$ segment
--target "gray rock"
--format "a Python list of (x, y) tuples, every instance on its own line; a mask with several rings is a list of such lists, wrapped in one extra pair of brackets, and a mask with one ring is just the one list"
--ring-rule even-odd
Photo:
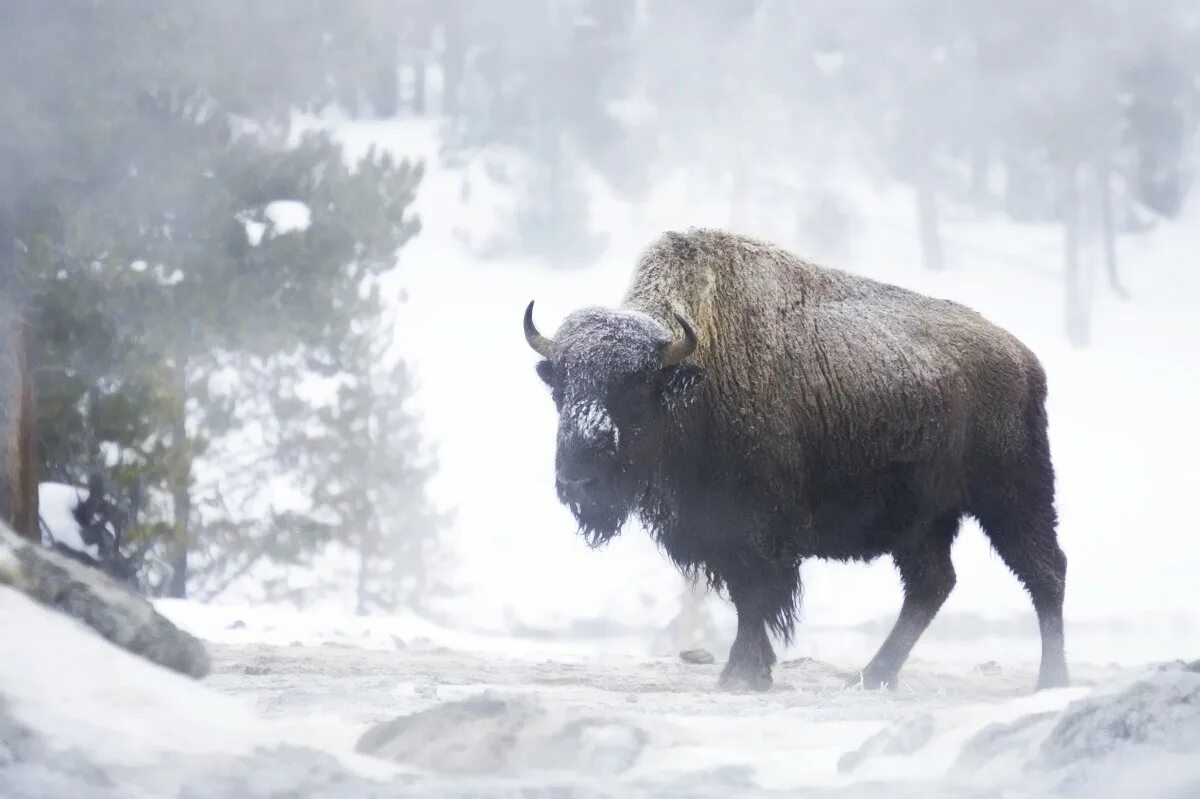
[(21, 591), (37, 602), (78, 619), (114, 644), (169, 669), (198, 678), (208, 674), (210, 661), (202, 642), (178, 628), (156, 611), (147, 600), (100, 572), (19, 538), (0, 524), (0, 584)]
[(929, 743), (933, 736), (935, 729), (934, 719), (929, 713), (921, 713), (892, 723), (866, 741), (857, 749), (843, 754), (838, 763), (838, 773), (847, 773), (853, 771), (864, 761), (874, 757), (892, 755), (911, 755)]
[(533, 700), (505, 698), (486, 693), (460, 702), (450, 702), (370, 728), (357, 743), (357, 751), (439, 772), (457, 774), (516, 773), (531, 770), (555, 770), (607, 776), (623, 773), (634, 765), (648, 741), (646, 733), (624, 720), (586, 717), (573, 718), (552, 714)]
[(1136, 796), (1148, 799), (1171, 799), (1200, 796), (1200, 679), (1200, 675), (1176, 666), (1156, 671), (1118, 691), (1092, 696), (1073, 703), (1060, 712), (1032, 714), (1008, 723), (987, 726), (966, 743), (949, 776), (958, 784), (1005, 784), (1019, 795), (1053, 796), (1074, 799), (1097, 796)]
[(1173, 752), (1196, 754), (1200, 762), (1200, 674), (1188, 670), (1158, 672), (1138, 681), (1119, 693), (1081, 700), (1068, 707), (1043, 744), (1034, 765), (1041, 768), (1056, 768), (1110, 757), (1120, 751), (1143, 746)]
[(705, 649), (691, 649), (679, 652), (679, 657), (683, 662), (693, 664), (711, 664), (715, 663), (715, 658), (713, 654)]

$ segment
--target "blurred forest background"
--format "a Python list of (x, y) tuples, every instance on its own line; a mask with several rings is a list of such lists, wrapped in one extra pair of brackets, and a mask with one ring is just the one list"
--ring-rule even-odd
[[(412, 209), (428, 165), (378, 150), (350, 154), (326, 120), (435, 119), (442, 164), (481, 164), (490, 184), (511, 194), (513, 213), (486, 242), (470, 235), (481, 270), (497, 257), (531, 258), (550, 270), (581, 270), (603, 258), (610, 241), (591, 222), (594, 186), (636, 207), (663, 181), (682, 178), (689, 193), (728, 205), (727, 227), (768, 236), (814, 258), (855, 237), (857, 210), (840, 177), (845, 169), (909, 191), (923, 265), (933, 273), (955, 269), (943, 232), (947, 219), (998, 218), (1059, 229), (1062, 253), (1055, 268), (998, 261), (995, 269), (1038, 269), (1058, 300), (1060, 334), (1076, 348), (1089, 346), (1098, 292), (1129, 300), (1117, 242), (1178, 216), (1193, 188), (1200, 95), (1200, 6), (1182, 1), (803, 3), (781, 0), (277, 0), (150, 3), (137, 0), (7, 0), (0, 8), (0, 319), (12, 370), (0, 380), (0, 404), (18, 408), (22, 373), (32, 396), (33, 465), (44, 502), (37, 534), (53, 544), (55, 487), (70, 486), (83, 555), (153, 595), (212, 599), (246, 578), (280, 599), (351, 587), (360, 613), (418, 607), (445, 590), (442, 536), (453, 510), (431, 501), (426, 487), (438, 464), (409, 401), (419, 386), (390, 327), (407, 309), (388, 282), (423, 223)], [(350, 565), (298, 586), (285, 567), (309, 564), (333, 550)], [(11, 520), (29, 487), (9, 471), (3, 488)]]

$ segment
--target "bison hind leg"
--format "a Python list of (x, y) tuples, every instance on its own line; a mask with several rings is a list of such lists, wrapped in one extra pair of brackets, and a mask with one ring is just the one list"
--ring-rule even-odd
[(904, 599), (898, 619), (882, 646), (860, 675), (861, 685), (866, 688), (896, 687), (897, 677), (910, 652), (942, 606), (954, 587), (956, 579), (950, 555), (951, 547), (959, 526), (959, 514), (953, 513), (939, 518), (930, 525), (925, 535), (913, 544), (893, 552), (893, 559), (904, 585)]
[(1038, 619), (1042, 648), (1037, 689), (1064, 687), (1069, 684), (1065, 653), (1063, 613), (1067, 559), (1057, 541), (1055, 512), (1053, 504), (1053, 476), (1048, 456), (1044, 454), (1015, 470), (1005, 479), (991, 481), (988, 490), (982, 493), (973, 511), (996, 552), (1029, 592)]

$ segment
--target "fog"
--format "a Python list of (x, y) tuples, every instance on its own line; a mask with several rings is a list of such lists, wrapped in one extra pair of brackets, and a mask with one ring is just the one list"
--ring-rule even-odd
[[(1191, 2), (799, 4), (782, 0), (276, 0), (147, 4), (123, 0), (12, 1), (0, 9), (0, 517), (19, 534), (109, 575), (209, 644), (215, 671), (204, 683), (301, 737), (255, 736), (246, 753), (273, 742), (332, 752), (366, 785), (381, 776), (343, 756), (368, 726), (410, 713), (434, 713), (382, 749), (434, 794), (565, 789), (582, 794), (704, 795), (817, 789), (853, 793), (874, 782), (953, 795), (993, 784), (1029, 795), (1084, 795), (1119, 762), (1047, 751), (1062, 743), (1025, 714), (1069, 714), (1119, 693), (1159, 664), (1197, 658), (1199, 545), (1186, 503), (1197, 482), (1200, 329), (1196, 173), (1200, 141), (1200, 8)], [(1058, 541), (1066, 555), (1066, 647), (1075, 687), (1031, 695), (1041, 642), (1031, 599), (970, 518), (953, 543), (957, 584), (890, 692), (849, 688), (890, 630), (904, 594), (890, 557), (844, 563), (804, 557), (795, 638), (775, 641), (774, 688), (757, 696), (715, 691), (739, 621), (728, 594), (682, 576), (635, 515), (607, 545), (591, 549), (556, 492), (557, 410), (520, 326), (528, 302), (547, 337), (578, 307), (619, 307), (643, 252), (666, 230), (722, 229), (780, 246), (806, 261), (966, 305), (1017, 337), (1046, 369)], [(1200, 776), (1171, 759), (1200, 745), (1195, 718), (1171, 721), (1190, 731), (1166, 745), (1146, 731), (1122, 773), (1163, 775), (1160, 795), (1184, 795)], [(17, 678), (0, 705), (24, 708), (20, 724), (46, 735), (127, 711), (112, 706), (73, 720), (47, 684)], [(500, 760), (455, 760), (439, 748), (487, 752), (491, 727), (442, 706), (486, 691), (506, 702), (513, 748)], [(155, 712), (212, 722), (198, 693), (146, 676)], [(168, 796), (189, 786), (124, 771), (70, 739), (113, 783)], [(272, 765), (190, 765), (198, 795), (234, 795), (218, 778)], [(596, 716), (619, 725), (582, 742), (563, 730)], [(63, 666), (58, 680), (85, 695), (95, 678)], [(11, 605), (10, 623), (39, 628), (34, 611)], [(1002, 740), (978, 737), (1007, 722), (1024, 731)], [(321, 781), (289, 785), (301, 795), (321, 795)]]

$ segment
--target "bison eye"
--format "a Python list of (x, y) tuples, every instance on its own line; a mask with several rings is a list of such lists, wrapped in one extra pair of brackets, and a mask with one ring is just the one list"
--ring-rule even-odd
[(543, 360), (537, 363), (535, 369), (539, 377), (547, 385), (553, 387), (555, 374), (553, 366), (549, 360)]

